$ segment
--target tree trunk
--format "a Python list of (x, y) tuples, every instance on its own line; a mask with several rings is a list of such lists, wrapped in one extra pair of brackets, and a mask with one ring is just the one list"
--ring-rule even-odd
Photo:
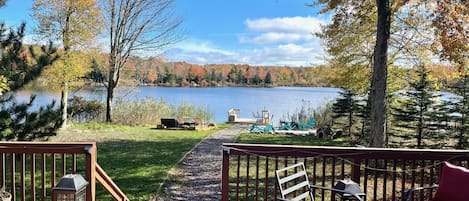
[(373, 74), (372, 78), (371, 89), (371, 129), (369, 146), (374, 147), (385, 147), (386, 129), (386, 91), (387, 69), (387, 57), (388, 41), (390, 37), (390, 19), (391, 13), (389, 0), (376, 0), (378, 9), (378, 16), (376, 42), (374, 52)]
[(60, 106), (61, 112), (61, 119), (62, 123), (61, 128), (66, 128), (67, 124), (67, 120), (68, 110), (67, 112), (68, 106), (68, 88), (66, 83), (64, 83), (63, 86), (61, 93), (61, 102)]
[(107, 91), (106, 108), (106, 122), (112, 122), (112, 115), (111, 117), (112, 111), (112, 103), (113, 95), (114, 85), (113, 87), (110, 83), (108, 87), (107, 86)]
[(353, 116), (352, 108), (350, 108), (350, 110), (348, 118), (349, 119), (348, 126), (348, 132), (349, 136), (354, 137), (354, 135), (352, 135), (352, 130), (353, 118), (352, 120)]

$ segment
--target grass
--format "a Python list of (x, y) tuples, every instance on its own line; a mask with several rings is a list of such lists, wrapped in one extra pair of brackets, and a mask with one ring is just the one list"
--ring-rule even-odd
[(344, 138), (340, 138), (332, 140), (326, 140), (318, 138), (313, 135), (307, 135), (303, 136), (299, 135), (291, 135), (269, 134), (258, 134), (242, 133), (235, 142), (239, 143), (262, 144), (272, 144), (295, 145), (319, 146), (351, 146), (350, 141), (348, 141)]
[[(219, 125), (217, 129), (206, 131), (186, 131), (164, 130), (156, 130), (149, 126), (135, 127), (108, 124), (92, 123), (75, 125), (61, 132), (56, 136), (50, 139), (52, 141), (97, 141), (98, 162), (105, 171), (129, 198), (131, 200), (149, 200), (153, 197), (162, 194), (160, 186), (165, 180), (172, 169), (176, 167), (178, 162), (193, 146), (212, 133), (227, 127), (227, 125)], [(112, 200), (99, 186), (96, 200)]]

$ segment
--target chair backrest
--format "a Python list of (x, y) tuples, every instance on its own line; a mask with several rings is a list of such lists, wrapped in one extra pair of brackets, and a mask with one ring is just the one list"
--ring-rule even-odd
[(310, 188), (308, 177), (305, 168), (304, 164), (301, 162), (296, 164), (286, 167), (282, 169), (276, 170), (276, 175), (278, 184), (282, 198), (283, 199), (291, 200), (293, 201), (306, 200), (307, 197), (309, 200), (314, 201), (314, 198)]

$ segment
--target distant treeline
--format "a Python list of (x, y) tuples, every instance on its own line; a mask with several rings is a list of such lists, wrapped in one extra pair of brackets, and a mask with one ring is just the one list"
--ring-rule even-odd
[[(245, 64), (214, 64), (202, 65), (192, 64), (185, 62), (166, 62), (157, 58), (142, 59), (137, 57), (132, 57), (121, 75), (125, 79), (135, 81), (140, 85), (149, 85), (175, 87), (198, 86), (202, 87), (223, 86), (246, 86), (261, 87), (284, 86), (316, 86), (320, 87), (331, 86), (326, 77), (328, 70), (326, 66), (310, 67), (269, 66), (253, 66)], [(105, 72), (102, 64), (97, 61), (93, 61), (92, 70), (86, 77), (97, 82), (103, 82), (105, 78)]]
[[(121, 73), (121, 78), (125, 80), (122, 84), (130, 83), (140, 85), (147, 85), (173, 87), (185, 87), (189, 86), (196, 87), (231, 86), (256, 87), (295, 86), (324, 87), (342, 87), (337, 82), (337, 76), (347, 69), (343, 68), (334, 68), (324, 65), (305, 67), (277, 66), (253, 66), (246, 64), (214, 64), (200, 65), (183, 62), (167, 62), (160, 58), (150, 58), (132, 57)], [(106, 62), (102, 60), (96, 59), (92, 61), (91, 70), (85, 77), (95, 82), (101, 83), (106, 81)], [(447, 74), (452, 74), (449, 67), (438, 65), (430, 67), (430, 74), (437, 82), (444, 86), (452, 80)], [(401, 69), (403, 75), (409, 75), (412, 69)], [(407, 78), (401, 78), (400, 82), (404, 82)], [(398, 88), (404, 89), (407, 86), (402, 86)]]

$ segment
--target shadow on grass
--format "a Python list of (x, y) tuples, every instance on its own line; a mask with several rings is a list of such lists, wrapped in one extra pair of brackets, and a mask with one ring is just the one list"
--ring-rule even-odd
[[(148, 200), (156, 194), (161, 194), (158, 192), (161, 183), (165, 180), (169, 170), (177, 165), (176, 163), (182, 158), (184, 154), (190, 150), (200, 139), (194, 139), (182, 138), (180, 139), (173, 139), (170, 141), (145, 141), (123, 140), (117, 140), (101, 142), (97, 143), (98, 151), (98, 162), (105, 171), (129, 198), (131, 200)], [(107, 195), (108, 194), (98, 187), (97, 200), (110, 200)]]

